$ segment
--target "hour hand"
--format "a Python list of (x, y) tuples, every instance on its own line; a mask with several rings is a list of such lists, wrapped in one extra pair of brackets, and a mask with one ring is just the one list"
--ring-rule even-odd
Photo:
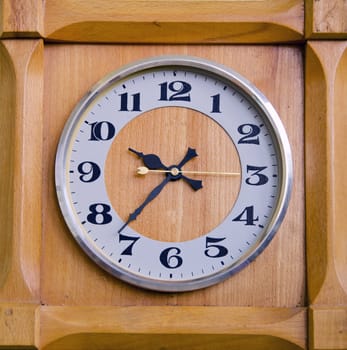
[(128, 148), (128, 150), (132, 152), (138, 156), (140, 158), (141, 158), (145, 166), (149, 169), (168, 169), (161, 161), (159, 157), (157, 155), (153, 154), (144, 154), (141, 152), (139, 152), (131, 148)]
[(198, 155), (195, 149), (189, 147), (184, 158), (182, 160), (178, 165), (178, 168), (180, 168), (184, 166), (187, 162)]

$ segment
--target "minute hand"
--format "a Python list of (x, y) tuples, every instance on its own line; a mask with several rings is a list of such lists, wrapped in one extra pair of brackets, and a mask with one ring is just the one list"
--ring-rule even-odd
[(147, 204), (151, 202), (152, 200), (156, 198), (165, 186), (170, 180), (170, 176), (167, 176), (161, 183), (152, 190), (145, 200), (134, 212), (130, 214), (128, 219), (126, 223), (122, 226), (118, 232), (119, 233), (131, 222), (135, 220), (136, 220), (137, 216), (140, 214)]

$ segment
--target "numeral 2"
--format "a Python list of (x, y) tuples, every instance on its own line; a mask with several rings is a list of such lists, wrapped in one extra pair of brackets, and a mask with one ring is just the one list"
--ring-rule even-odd
[(259, 139), (258, 135), (259, 135), (261, 130), (260, 129), (257, 125), (251, 124), (242, 124), (237, 129), (240, 134), (246, 136), (241, 137), (239, 141), (238, 140), (238, 144), (255, 144), (259, 145)]

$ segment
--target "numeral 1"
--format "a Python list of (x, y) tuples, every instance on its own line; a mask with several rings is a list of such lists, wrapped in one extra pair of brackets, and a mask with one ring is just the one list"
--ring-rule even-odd
[(221, 113), (220, 108), (220, 94), (215, 95), (211, 96), (212, 100), (212, 108), (211, 113)]

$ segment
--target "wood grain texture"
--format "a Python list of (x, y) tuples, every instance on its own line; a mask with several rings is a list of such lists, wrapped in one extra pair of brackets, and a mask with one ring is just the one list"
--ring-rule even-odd
[(223, 43), (238, 42), (247, 43), (296, 41), (303, 38), (304, 5), (302, 0), (257, 0), (253, 1), (231, 0), (224, 1), (192, 0), (187, 1), (147, 0), (97, 1), (71, 0), (47, 0), (44, 4), (44, 37), (51, 40), (80, 42), (145, 43)]
[(309, 39), (343, 39), (347, 38), (347, 3), (343, 0), (307, 0), (305, 3), (305, 36)]
[(347, 249), (346, 236), (344, 224), (346, 189), (347, 164), (345, 156), (345, 134), (347, 129), (346, 118), (346, 94), (345, 79), (347, 67), (347, 42), (310, 42), (307, 50), (306, 121), (306, 166), (309, 171), (306, 172), (307, 214), (307, 233), (309, 292), (310, 303), (317, 305), (347, 304), (346, 261)]
[[(346, 277), (347, 263), (347, 245), (345, 223), (345, 200), (347, 193), (345, 184), (347, 177), (347, 163), (345, 155), (346, 145), (347, 117), (346, 86), (345, 82), (347, 71), (347, 45), (346, 41), (336, 42), (310, 42), (307, 49), (306, 68), (306, 187), (308, 290), (309, 302), (312, 306), (311, 319), (311, 329), (314, 342), (314, 349), (338, 349), (347, 348), (346, 334), (347, 322), (345, 315), (347, 308), (347, 281)], [(339, 325), (342, 321), (343, 326), (341, 330)], [(324, 312), (319, 308), (325, 308)], [(324, 328), (326, 332), (320, 332)]]
[(9, 54), (5, 47), (1, 43), (0, 50), (0, 74), (1, 78), (0, 82), (1, 86), (0, 91), (0, 104), (1, 108), (0, 127), (1, 132), (0, 143), (0, 166), (2, 170), (0, 174), (0, 220), (2, 224), (3, 231), (2, 238), (0, 242), (0, 256), (2, 262), (0, 266), (0, 287), (1, 289), (7, 280), (9, 272), (11, 268), (12, 256), (13, 224), (14, 188), (12, 173), (14, 165), (14, 158), (15, 156), (13, 146), (15, 142), (15, 121), (13, 117), (16, 109), (16, 101), (14, 97), (16, 93), (15, 74), (13, 63)]
[(48, 350), (61, 349), (83, 349), (96, 345), (105, 349), (112, 349), (116, 346), (121, 349), (132, 349), (140, 347), (144, 349), (203, 349), (251, 349), (304, 349), (306, 340), (305, 328), (306, 312), (303, 308), (288, 309), (262, 308), (176, 307), (66, 307), (42, 307), (40, 311), (41, 326), (40, 349)]
[(347, 339), (347, 308), (341, 308), (337, 306), (325, 307), (317, 307), (315, 306), (310, 308), (309, 315), (311, 329), (310, 344), (310, 349), (346, 349)]
[(41, 174), (42, 130), (43, 52), (43, 43), (39, 40), (21, 41), (9, 41), (1, 42), (0, 55), (0, 70), (2, 74), (0, 82), (1, 110), (0, 116), (1, 130), (1, 175), (0, 179), (1, 191), (0, 213), (3, 230), (1, 236), (6, 238), (0, 242), (0, 259), (5, 262), (0, 269), (0, 301), (12, 301), (31, 302), (39, 300), (41, 220)]
[(39, 38), (42, 32), (43, 14), (43, 1), (31, 0), (0, 0), (0, 37), (5, 38), (12, 38), (17, 37), (22, 38), (26, 38), (30, 37), (35, 38)]
[[(144, 164), (135, 155), (127, 151), (129, 146), (146, 154), (159, 154), (164, 164), (177, 164), (187, 152), (188, 147), (196, 149), (199, 156), (186, 164), (183, 170), (207, 170), (236, 172), (240, 174), (240, 165), (236, 148), (227, 133), (215, 122), (210, 118), (189, 108), (158, 108), (142, 114), (123, 128), (112, 145), (106, 159), (105, 179), (108, 196), (115, 210), (126, 223), (130, 213), (145, 199), (144, 194), (148, 194), (162, 179), (163, 174), (149, 174), (145, 176), (136, 176), (136, 168)], [(205, 176), (191, 175), (191, 178), (203, 180), (203, 190), (195, 191), (183, 181), (178, 181), (172, 186), (167, 186), (156, 199), (141, 214), (141, 219), (134, 221), (129, 226), (148, 237), (159, 240), (173, 242), (184, 241), (196, 238), (208, 233), (224, 220), (232, 208), (239, 192), (241, 176)]]
[[(303, 141), (303, 78), (301, 50), (294, 47), (248, 46), (167, 46), (55, 45), (46, 45), (45, 51), (44, 144), (43, 176), (44, 180), (43, 194), (45, 211), (43, 221), (44, 239), (42, 281), (42, 302), (49, 305), (176, 305), (254, 306), (277, 307), (292, 307), (304, 305), (305, 284), (304, 233)], [(108, 275), (88, 259), (72, 238), (59, 211), (53, 181), (55, 152), (60, 134), (67, 119), (75, 104), (92, 85), (106, 74), (123, 65), (138, 59), (159, 54), (187, 54), (208, 58), (228, 65), (250, 80), (265, 93), (278, 111), (285, 125), (293, 148), (294, 162), (294, 189), (288, 213), (284, 222), (275, 238), (265, 252), (258, 257), (256, 261), (238, 274), (218, 285), (192, 293), (158, 293), (145, 291), (131, 287)], [(292, 89), (287, 89), (289, 83)]]
[(36, 322), (35, 318), (36, 310), (36, 305), (13, 303), (0, 303), (0, 348), (5, 349), (27, 349), (35, 349), (35, 328)]

